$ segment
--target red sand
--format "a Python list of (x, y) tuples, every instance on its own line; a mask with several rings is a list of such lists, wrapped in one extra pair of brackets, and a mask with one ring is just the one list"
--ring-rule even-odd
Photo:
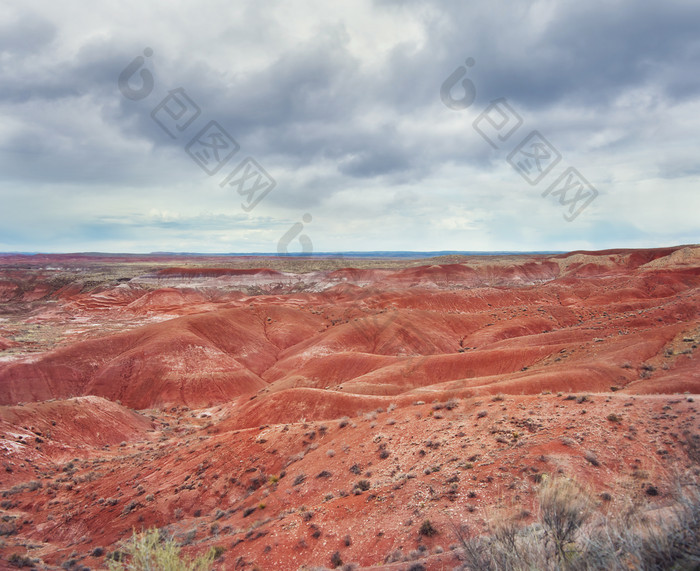
[[(136, 527), (165, 526), (196, 553), (216, 544), (225, 547), (221, 568), (297, 569), (304, 564), (329, 566), (333, 551), (366, 567), (382, 563), (398, 551), (403, 558), (419, 557), (430, 570), (455, 567), (450, 521), (469, 521), (481, 530), (496, 512), (531, 510), (538, 474), (560, 471), (621, 499), (625, 490), (651, 483), (668, 492), (672, 470), (689, 466), (686, 435), (698, 432), (697, 396), (700, 391), (700, 369), (695, 362), (700, 332), (700, 248), (690, 246), (640, 251), (577, 252), (566, 255), (467, 259), (399, 268), (349, 268), (298, 272), (226, 266), (227, 259), (153, 257), (139, 262), (157, 265), (137, 277), (99, 280), (88, 287), (76, 269), (73, 278), (58, 277), (53, 267), (107, 268), (135, 262), (133, 257), (45, 256), (0, 256), (0, 405), (1, 510), (2, 556), (27, 552), (54, 567), (72, 558), (89, 567), (104, 566), (104, 555), (90, 555), (96, 546), (111, 550)], [(435, 522), (440, 533), (430, 539), (416, 532), (424, 518)], [(356, 495), (352, 487), (364, 477), (371, 489)], [(435, 405), (452, 398), (457, 406), (452, 411)], [(585, 452), (596, 454), (598, 467), (585, 460)], [(610, 412), (621, 416), (622, 423), (606, 420)], [(439, 544), (446, 552), (430, 555)]]

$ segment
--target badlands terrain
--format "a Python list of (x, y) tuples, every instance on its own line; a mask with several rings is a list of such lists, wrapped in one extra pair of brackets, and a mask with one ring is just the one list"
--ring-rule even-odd
[(600, 513), (618, 513), (631, 501), (659, 511), (672, 505), (677, 484), (700, 468), (700, 354), (700, 246), (576, 253), (554, 255), (458, 256), (413, 260), (381, 259), (67, 255), (0, 255), (0, 567), (102, 569), (135, 530), (158, 528), (175, 539), (189, 556), (219, 547), (215, 568), (277, 570), (356, 566), (383, 569), (454, 569), (462, 565), (459, 536), (489, 535), (500, 520), (530, 526), (537, 516), (538, 487), (553, 477), (574, 478), (596, 502)]

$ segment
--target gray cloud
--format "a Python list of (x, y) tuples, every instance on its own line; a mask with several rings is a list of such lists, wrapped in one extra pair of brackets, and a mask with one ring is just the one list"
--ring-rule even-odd
[[(110, 3), (89, 8), (74, 0), (64, 10), (41, 0), (34, 0), (0, 17), (0, 201), (0, 249), (43, 249), (62, 240), (87, 251), (119, 247), (194, 250), (208, 245), (195, 234), (213, 232), (205, 212), (215, 212), (239, 231), (235, 249), (274, 251), (277, 237), (304, 212), (313, 212), (314, 243), (336, 249), (428, 249), (557, 249), (697, 241), (698, 225), (690, 214), (697, 203), (697, 156), (699, 119), (700, 7), (684, 1), (638, 3), (626, 0), (573, 3), (435, 0), (431, 2), (341, 1), (332, 12), (313, 0), (289, 6), (282, 2), (214, 2), (204, 11), (184, 2), (170, 3), (167, 10), (146, 0), (125, 14)], [(566, 224), (555, 201), (548, 201), (505, 162), (509, 151), (534, 128), (546, 136), (564, 157), (553, 177), (573, 163), (600, 190), (600, 196), (578, 220)], [(185, 146), (210, 119), (221, 123), (242, 148), (216, 176), (207, 176), (184, 151)], [(245, 156), (253, 156), (277, 180), (277, 188), (250, 214), (240, 209), (241, 197), (218, 184)], [(496, 98), (506, 98), (525, 120), (520, 132), (496, 151), (471, 128), (476, 117)], [(151, 112), (170, 90), (181, 86), (201, 109), (201, 115), (174, 140), (151, 119)], [(124, 98), (117, 87), (118, 74), (148, 45), (155, 51), (146, 64), (156, 80), (153, 94), (137, 102)], [(441, 105), (440, 84), (469, 56), (477, 61), (467, 74), (476, 87), (476, 102), (459, 113)], [(153, 223), (147, 212), (174, 212), (168, 224)], [(678, 200), (665, 205), (660, 189), (670, 183)], [(57, 202), (41, 204), (35, 197), (50, 188)], [(65, 218), (84, 231), (66, 232)]]

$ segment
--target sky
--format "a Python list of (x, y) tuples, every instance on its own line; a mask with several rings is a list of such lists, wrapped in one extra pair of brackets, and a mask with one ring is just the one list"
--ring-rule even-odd
[(700, 242), (700, 4), (696, 1), (593, 0), (589, 1), (421, 0), (254, 1), (250, 0), (156, 1), (0, 0), (0, 252), (320, 252), (388, 250), (539, 251), (665, 246)]

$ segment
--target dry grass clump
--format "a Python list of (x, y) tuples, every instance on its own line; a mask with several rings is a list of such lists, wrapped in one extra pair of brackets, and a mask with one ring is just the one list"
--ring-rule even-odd
[(650, 505), (642, 502), (630, 502), (628, 508), (609, 515), (597, 511), (593, 497), (574, 480), (560, 477), (544, 480), (539, 490), (537, 522), (528, 526), (519, 526), (515, 520), (505, 520), (494, 523), (489, 536), (475, 536), (467, 526), (452, 526), (461, 548), (458, 553), (463, 565), (458, 569), (501, 570), (597, 570), (616, 571), (629, 570), (700, 569), (700, 486), (696, 480), (676, 487), (673, 505), (662, 510), (653, 510)]

